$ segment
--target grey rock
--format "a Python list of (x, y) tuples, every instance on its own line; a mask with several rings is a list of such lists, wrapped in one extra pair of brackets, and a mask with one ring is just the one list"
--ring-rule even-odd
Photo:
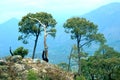
[(0, 60), (0, 65), (6, 65), (8, 63), (6, 61), (2, 60)]
[(10, 60), (12, 62), (18, 62), (22, 60), (22, 57), (19, 55), (15, 55), (11, 57)]

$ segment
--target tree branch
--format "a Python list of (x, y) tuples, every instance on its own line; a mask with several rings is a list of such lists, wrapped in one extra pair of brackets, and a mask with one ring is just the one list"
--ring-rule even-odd
[(9, 49), (11, 56), (13, 56), (13, 53), (10, 46)]
[(39, 19), (30, 17), (28, 18), (38, 21), (44, 28), (45, 26)]
[(85, 45), (93, 41), (94, 40), (89, 40), (91, 41), (86, 42), (79, 47), (81, 48)]
[(51, 34), (56, 32), (47, 32), (47, 34)]

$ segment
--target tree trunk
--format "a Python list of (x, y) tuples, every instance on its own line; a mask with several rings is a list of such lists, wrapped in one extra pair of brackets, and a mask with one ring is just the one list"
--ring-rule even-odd
[(111, 73), (109, 73), (108, 76), (108, 80), (113, 80), (111, 77)]
[(91, 80), (95, 80), (94, 77), (93, 73), (92, 75), (91, 73)]
[(44, 26), (44, 46), (45, 56), (48, 60), (48, 47), (46, 41), (47, 35), (46, 26)]
[(34, 46), (33, 51), (32, 59), (34, 59), (36, 48), (39, 35), (36, 36), (36, 37)]
[(71, 56), (73, 49), (74, 48), (72, 48), (70, 53), (68, 66), (68, 71), (70, 71), (71, 60)]
[(44, 45), (45, 55), (48, 59), (48, 48), (46, 42), (46, 37), (48, 36), (44, 36)]
[(11, 47), (9, 49), (11, 50), (9, 50), (12, 57), (14, 55), (11, 49)]
[(77, 42), (78, 54), (78, 75), (82, 74), (81, 73), (81, 61), (80, 48), (80, 40), (81, 39), (77, 38)]

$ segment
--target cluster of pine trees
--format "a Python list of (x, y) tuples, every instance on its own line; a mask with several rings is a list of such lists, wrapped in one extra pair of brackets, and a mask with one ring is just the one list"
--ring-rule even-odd
[[(120, 78), (120, 52), (115, 51), (114, 48), (110, 47), (107, 45), (100, 45), (99, 49), (96, 51), (95, 51), (94, 55), (90, 56), (88, 56), (88, 54), (84, 52), (81, 52), (81, 57), (82, 55), (81, 62), (81, 75), (85, 77), (86, 80), (119, 80)], [(69, 71), (76, 72), (77, 70), (76, 71), (77, 67), (78, 63), (79, 63), (77, 59), (78, 59), (78, 57), (76, 53), (77, 53), (77, 48), (75, 45), (72, 49), (72, 51), (69, 57), (69, 64), (65, 63), (60, 63), (59, 66), (64, 69)]]

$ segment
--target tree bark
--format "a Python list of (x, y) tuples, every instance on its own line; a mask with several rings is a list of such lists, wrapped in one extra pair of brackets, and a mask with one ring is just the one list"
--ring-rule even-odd
[(33, 58), (34, 60), (36, 48), (38, 40), (39, 35), (36, 36), (34, 47), (33, 50), (32, 60)]
[(13, 55), (13, 53), (10, 46), (9, 50), (12, 57)]
[(93, 73), (92, 75), (91, 73), (91, 80), (95, 80), (94, 77)]
[(70, 53), (68, 66), (68, 71), (70, 71), (70, 66), (71, 68), (70, 64), (71, 66), (71, 55), (73, 51), (73, 48), (72, 48)]
[(44, 27), (44, 46), (45, 56), (48, 60), (48, 47), (46, 41), (47, 35), (46, 26), (42, 26)]
[[(32, 18), (30, 17), (28, 18), (36, 20), (40, 23), (39, 24), (43, 26), (44, 30), (44, 46), (45, 56), (48, 60), (48, 48), (46, 42), (47, 33), (46, 28), (47, 26), (41, 22), (41, 21), (36, 18)], [(36, 48), (37, 42), (39, 35), (38, 33), (38, 36), (36, 36), (35, 44), (34, 47), (32, 59), (34, 59), (35, 52)]]
[(109, 73), (108, 76), (108, 80), (113, 80), (111, 76), (111, 73)]
[(77, 42), (78, 54), (78, 75), (82, 74), (81, 73), (81, 61), (80, 48), (80, 39), (81, 38), (77, 37)]

